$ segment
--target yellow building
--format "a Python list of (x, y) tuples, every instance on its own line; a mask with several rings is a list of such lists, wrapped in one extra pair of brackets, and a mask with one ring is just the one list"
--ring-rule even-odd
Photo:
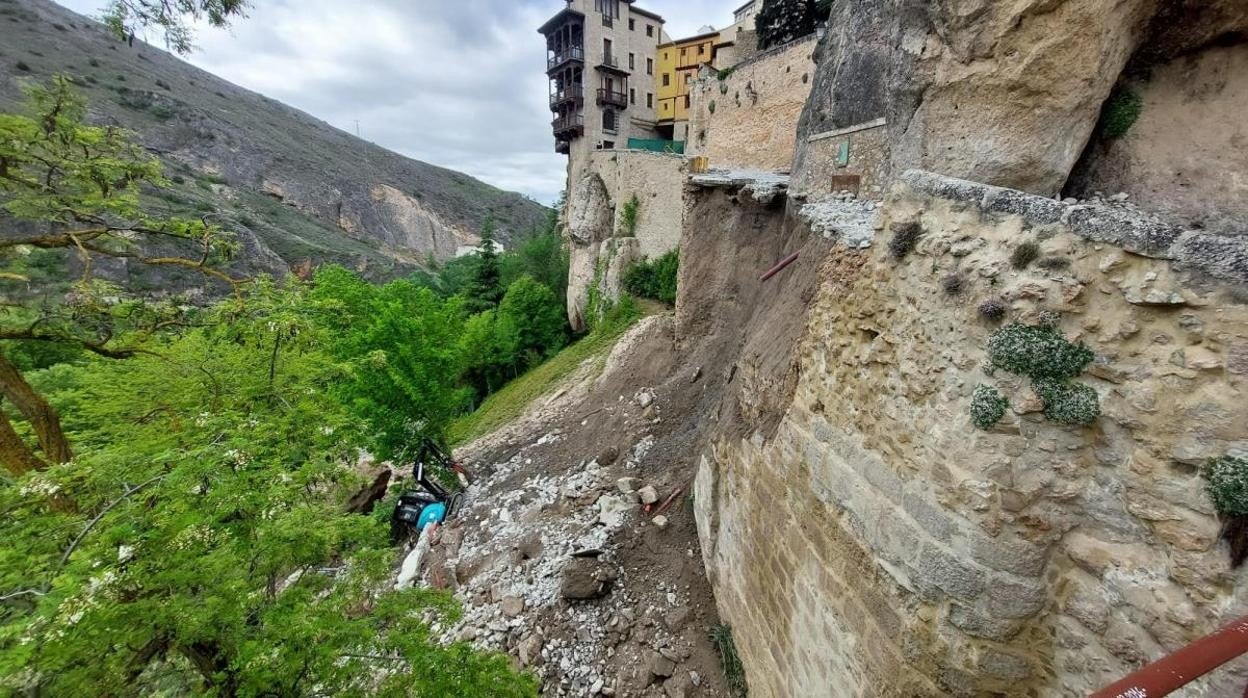
[(697, 79), (699, 68), (706, 63), (715, 68), (715, 58), (718, 46), (722, 46), (719, 32), (711, 31), (692, 37), (658, 45), (655, 80), (657, 101), (656, 108), (657, 129), (664, 138), (682, 141), (687, 140), (691, 84)]

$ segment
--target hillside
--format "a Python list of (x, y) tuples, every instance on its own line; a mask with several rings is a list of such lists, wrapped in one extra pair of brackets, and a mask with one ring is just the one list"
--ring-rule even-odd
[[(220, 79), (148, 44), (119, 42), (98, 23), (45, 0), (0, 0), (0, 111), (20, 109), (22, 79), (45, 79), (60, 72), (71, 76), (89, 100), (93, 119), (135, 130), (146, 147), (164, 160), (174, 189), (153, 194), (153, 206), (177, 213), (213, 214), (239, 234), (245, 248), (235, 265), (245, 272), (280, 272), (304, 263), (341, 262), (373, 278), (391, 277), (436, 258), (452, 257), (459, 246), (472, 243), (483, 221), (490, 215), (497, 221), (502, 242), (543, 223), (548, 209), (516, 193), (502, 191), (463, 174), (410, 159), (345, 133), (293, 108)], [(128, 280), (136, 285), (164, 286), (172, 280), (166, 276)]]

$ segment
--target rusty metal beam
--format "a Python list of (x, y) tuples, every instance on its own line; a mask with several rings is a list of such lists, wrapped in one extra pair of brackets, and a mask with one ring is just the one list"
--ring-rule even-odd
[(765, 282), (777, 274), (798, 259), (800, 251), (791, 254), (766, 272), (760, 277), (759, 282)]
[(1159, 698), (1170, 694), (1248, 652), (1248, 615), (1216, 632), (1192, 643), (1170, 655), (1141, 669), (1120, 681), (1094, 694), (1091, 698)]

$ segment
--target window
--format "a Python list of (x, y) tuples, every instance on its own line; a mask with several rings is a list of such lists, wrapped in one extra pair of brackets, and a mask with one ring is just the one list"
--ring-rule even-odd
[(635, 19), (631, 18), (629, 20), (629, 30), (634, 32), (636, 27), (636, 23)]
[(670, 85), (670, 74), (666, 73), (662, 73), (662, 84), (665, 88)]
[(680, 54), (681, 58), (685, 58), (687, 54), (687, 48), (681, 48), (680, 50)]
[(653, 93), (647, 93), (647, 108), (653, 109), (653, 97), (654, 97)]
[(629, 55), (629, 60), (628, 62), (629, 70), (635, 70), (635, 54), (630, 52)]
[(630, 88), (630, 104), (635, 105), (636, 103), (636, 92), (635, 88)]
[(698, 46), (698, 54), (700, 55), (704, 55), (706, 47), (703, 43)]
[(684, 76), (684, 82), (686, 86), (691, 85), (693, 76), (692, 73), (686, 73)]
[(616, 113), (613, 109), (607, 109), (603, 111), (603, 128), (605, 131), (614, 132), (617, 124)]
[(647, 58), (647, 75), (654, 75), (654, 62), (653, 58)]
[(646, 33), (648, 37), (653, 37), (654, 35), (654, 29), (653, 25), (651, 25), (647, 24), (646, 29)]
[(685, 104), (685, 108), (688, 109), (691, 107), (691, 99), (690, 95), (685, 95), (684, 100)]
[(610, 150), (615, 148), (615, 141), (603, 141), (602, 148)]

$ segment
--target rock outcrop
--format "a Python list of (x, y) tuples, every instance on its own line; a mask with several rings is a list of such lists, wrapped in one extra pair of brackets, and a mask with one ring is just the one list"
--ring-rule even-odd
[(945, 4), (909, 0), (839, 0), (834, 3), (828, 31), (820, 46), (815, 84), (802, 121), (795, 175), (808, 165), (801, 143), (811, 136), (885, 119), (890, 150), (882, 155), (894, 175), (913, 167), (1046, 195), (1059, 193), (1094, 130), (1104, 103), (1129, 61), (1179, 54), (1218, 40), (1229, 41), (1246, 27), (1242, 3), (1070, 0), (962, 0)]

